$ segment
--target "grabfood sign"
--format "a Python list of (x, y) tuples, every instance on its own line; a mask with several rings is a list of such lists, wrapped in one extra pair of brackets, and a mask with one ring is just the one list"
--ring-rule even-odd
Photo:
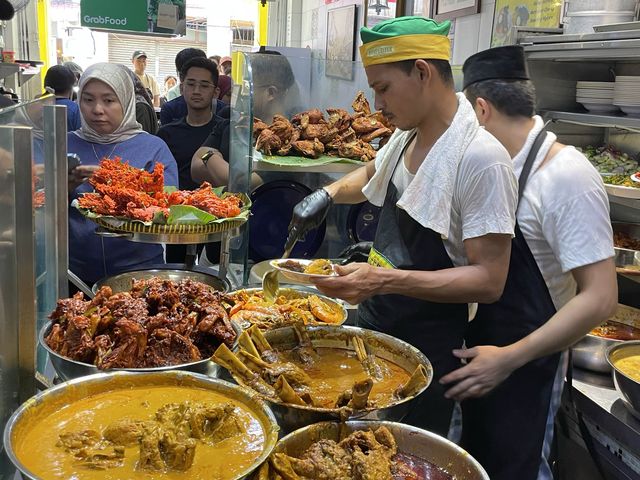
[(147, 15), (148, 5), (147, 0), (81, 0), (81, 25), (92, 28), (115, 30), (123, 30), (144, 32), (148, 31), (148, 24)]

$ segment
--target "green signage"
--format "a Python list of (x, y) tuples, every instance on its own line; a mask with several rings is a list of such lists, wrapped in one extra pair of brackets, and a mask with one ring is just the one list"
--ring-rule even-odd
[(148, 31), (147, 10), (147, 0), (81, 0), (81, 25), (85, 27), (113, 30), (123, 30), (144, 32)]
[(90, 28), (108, 30), (120, 30), (138, 32), (175, 35), (184, 35), (186, 31), (186, 0), (81, 0), (81, 25)]

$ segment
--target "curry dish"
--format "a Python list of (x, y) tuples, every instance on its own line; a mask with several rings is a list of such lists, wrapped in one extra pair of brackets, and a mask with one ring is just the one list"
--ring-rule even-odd
[(337, 480), (425, 480), (452, 480), (453, 476), (431, 463), (410, 455), (399, 453), (395, 438), (386, 427), (382, 426), (374, 431), (356, 431), (338, 442), (330, 439), (322, 439), (314, 443), (298, 458), (280, 452), (272, 454), (267, 462), (262, 465), (257, 476), (257, 480), (276, 480), (280, 479), (295, 480), (328, 479)]
[(627, 357), (616, 360), (614, 362), (615, 367), (621, 372), (633, 380), (640, 383), (640, 355), (632, 355)]
[(345, 319), (345, 311), (338, 303), (312, 294), (305, 296), (298, 293), (294, 290), (280, 289), (277, 297), (274, 301), (270, 301), (265, 298), (262, 290), (252, 291), (242, 290), (230, 295), (229, 302), (233, 305), (228, 308), (231, 321), (237, 322), (241, 325), (245, 323), (256, 325), (265, 330), (290, 325), (299, 321), (306, 325), (327, 324), (342, 324)]
[(421, 364), (412, 374), (395, 364), (366, 351), (366, 347), (359, 337), (353, 337), (354, 351), (343, 348), (314, 348), (304, 327), (295, 324), (294, 329), (299, 341), (296, 347), (284, 350), (277, 350), (272, 347), (258, 328), (254, 326), (240, 335), (238, 342), (239, 348), (236, 354), (232, 352), (225, 345), (221, 345), (211, 358), (229, 370), (237, 379), (275, 402), (320, 408), (337, 409), (363, 410), (387, 407), (399, 400), (416, 394), (428, 383), (427, 372)]
[(24, 420), (14, 434), (13, 443), (17, 458), (39, 478), (80, 479), (86, 480), (109, 479), (234, 479), (253, 464), (263, 452), (265, 445), (265, 432), (261, 423), (244, 404), (209, 390), (176, 386), (139, 387), (97, 394), (81, 399), (62, 408), (53, 407), (47, 412)]

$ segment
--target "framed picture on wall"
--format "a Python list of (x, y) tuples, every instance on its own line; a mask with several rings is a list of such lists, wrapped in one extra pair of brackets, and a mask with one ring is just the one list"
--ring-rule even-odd
[(516, 43), (512, 36), (514, 32), (512, 31), (513, 27), (559, 28), (562, 3), (555, 0), (496, 0), (492, 30), (491, 45), (493, 47)]
[(353, 77), (353, 65), (355, 49), (356, 13), (356, 5), (328, 10), (327, 16), (326, 70), (325, 75), (351, 80)]
[(431, 7), (431, 11), (435, 20), (439, 21), (480, 13), (480, 0), (432, 0)]

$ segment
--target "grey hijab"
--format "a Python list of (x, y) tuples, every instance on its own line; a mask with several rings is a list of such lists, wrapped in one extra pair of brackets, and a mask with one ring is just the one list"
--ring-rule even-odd
[(112, 134), (100, 134), (90, 127), (81, 114), (81, 128), (73, 133), (87, 141), (102, 144), (110, 144), (122, 142), (144, 132), (136, 119), (134, 87), (128, 72), (128, 68), (118, 64), (104, 63), (97, 63), (86, 69), (80, 78), (78, 98), (81, 103), (83, 90), (90, 80), (99, 80), (110, 86), (114, 91), (123, 109), (124, 117), (119, 127)]

